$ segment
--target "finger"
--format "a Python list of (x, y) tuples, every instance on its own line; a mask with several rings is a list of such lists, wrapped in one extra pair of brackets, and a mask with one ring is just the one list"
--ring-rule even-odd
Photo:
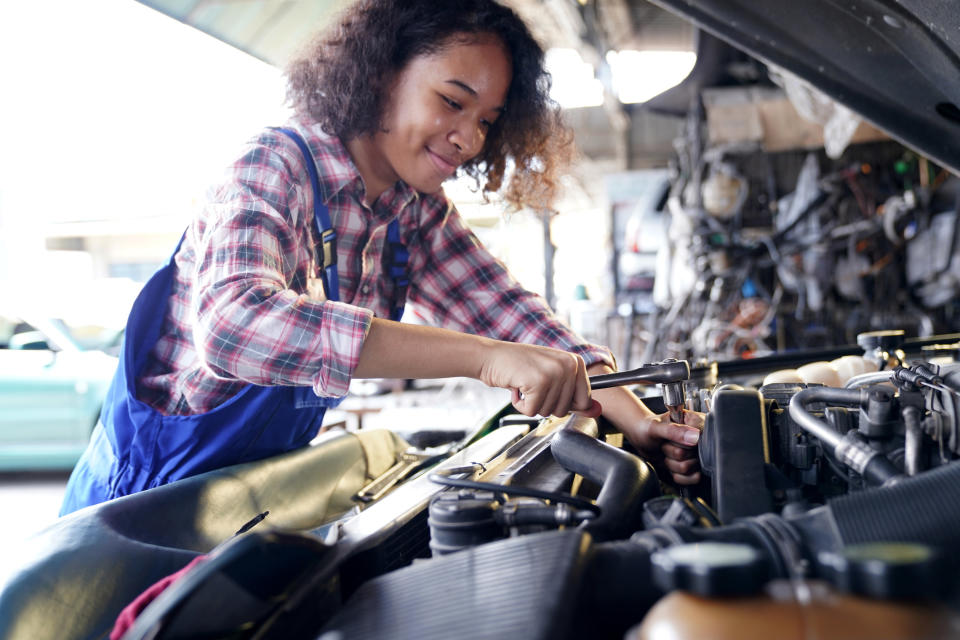
[(547, 384), (542, 393), (542, 400), (539, 411), (541, 416), (558, 415), (559, 397), (561, 393), (561, 385), (559, 380), (553, 380)]
[(536, 411), (531, 413), (529, 408), (530, 404), (527, 400), (527, 396), (521, 393), (519, 389), (515, 388), (511, 388), (511, 403), (518, 412), (529, 417), (536, 415)]
[(665, 457), (676, 460), (684, 460), (696, 458), (698, 457), (698, 450), (694, 447), (681, 447), (670, 442), (666, 442), (660, 447)]
[(602, 413), (602, 406), (599, 402), (592, 398), (590, 401), (592, 403), (589, 409), (576, 412), (580, 415), (589, 418), (595, 418), (599, 417)]
[(557, 404), (553, 415), (560, 416), (568, 415), (572, 408), (572, 402), (574, 395), (576, 380), (575, 375), (566, 375), (561, 385), (557, 385), (561, 388), (557, 398)]
[(700, 436), (700, 430), (696, 428), (681, 426), (673, 423), (656, 421), (651, 421), (649, 427), (649, 434), (662, 440), (667, 440), (681, 446), (689, 447), (697, 444)]
[(676, 474), (672, 474), (673, 479), (676, 484), (687, 486), (698, 484), (701, 479), (700, 471), (689, 475)]
[(705, 414), (694, 411), (684, 411), (684, 424), (702, 430), (704, 425)]
[(669, 459), (665, 459), (664, 464), (669, 471), (674, 475), (691, 475), (699, 470), (699, 461), (691, 459), (680, 461)]
[[(591, 391), (586, 371), (586, 367), (582, 357), (576, 355), (577, 363), (577, 367), (573, 397), (572, 402), (573, 409), (579, 411), (592, 411), (594, 407), (591, 395)], [(593, 418), (598, 416), (589, 416)]]

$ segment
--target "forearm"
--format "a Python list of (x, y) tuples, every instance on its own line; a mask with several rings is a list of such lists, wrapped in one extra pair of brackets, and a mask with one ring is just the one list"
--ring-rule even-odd
[(375, 318), (364, 340), (354, 377), (434, 378), (457, 376), (475, 377), (489, 386), (511, 389), (514, 407), (526, 415), (564, 415), (572, 410), (585, 411), (592, 408), (584, 363), (581, 357), (557, 349), (495, 340), (469, 334), (429, 327), (408, 325)]
[(489, 350), (493, 341), (487, 338), (438, 328), (415, 325), (374, 318), (363, 344), (358, 364), (353, 373), (354, 378), (407, 378), (480, 377), (484, 351)]

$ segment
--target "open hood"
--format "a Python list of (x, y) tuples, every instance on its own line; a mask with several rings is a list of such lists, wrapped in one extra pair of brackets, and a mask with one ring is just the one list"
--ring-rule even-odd
[(767, 63), (787, 69), (903, 143), (953, 171), (960, 174), (960, 13), (954, 3), (941, 0), (768, 0), (652, 0), (657, 5), (686, 17), (698, 26)]

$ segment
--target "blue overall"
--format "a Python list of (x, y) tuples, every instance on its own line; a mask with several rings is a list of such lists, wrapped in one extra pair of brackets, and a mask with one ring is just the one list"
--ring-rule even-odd
[[(89, 445), (71, 474), (61, 510), (61, 516), (83, 507), (226, 466), (268, 457), (308, 445), (320, 428), (326, 408), (337, 405), (342, 399), (320, 398), (308, 387), (246, 385), (236, 396), (204, 414), (166, 416), (136, 398), (135, 381), (159, 336), (165, 313), (155, 308), (155, 300), (169, 300), (173, 281), (175, 252), (144, 286), (133, 305), (128, 319), (119, 365), (107, 393), (99, 421), (92, 434)], [(328, 300), (340, 299), (336, 267), (335, 236), (320, 190), (315, 163), (303, 139), (290, 129), (277, 129), (295, 141), (306, 159), (314, 195), (314, 218), (323, 245), (321, 278)], [(388, 228), (388, 270), (401, 293), (407, 287), (407, 250), (400, 244), (398, 223), (394, 219)], [(390, 314), (397, 321), (403, 313), (403, 294)]]

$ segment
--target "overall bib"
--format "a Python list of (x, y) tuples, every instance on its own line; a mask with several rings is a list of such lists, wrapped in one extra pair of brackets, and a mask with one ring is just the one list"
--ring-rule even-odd
[[(166, 416), (136, 398), (135, 381), (160, 333), (165, 313), (158, 312), (153, 301), (169, 299), (174, 275), (174, 256), (182, 243), (182, 238), (174, 253), (143, 287), (130, 312), (118, 366), (89, 444), (70, 476), (60, 514), (65, 515), (78, 509), (225, 466), (266, 458), (307, 445), (319, 431), (326, 408), (338, 405), (343, 399), (317, 397), (309, 387), (261, 386), (249, 384), (230, 400), (203, 414)], [(290, 129), (277, 129), (295, 141), (304, 155), (314, 192), (314, 218), (323, 243), (321, 277), (328, 300), (339, 300), (334, 233), (320, 190), (316, 167), (305, 141)], [(401, 291), (407, 286), (407, 250), (400, 244), (398, 224), (394, 219), (388, 228), (389, 272)], [(403, 295), (390, 316), (398, 321), (403, 311)]]

